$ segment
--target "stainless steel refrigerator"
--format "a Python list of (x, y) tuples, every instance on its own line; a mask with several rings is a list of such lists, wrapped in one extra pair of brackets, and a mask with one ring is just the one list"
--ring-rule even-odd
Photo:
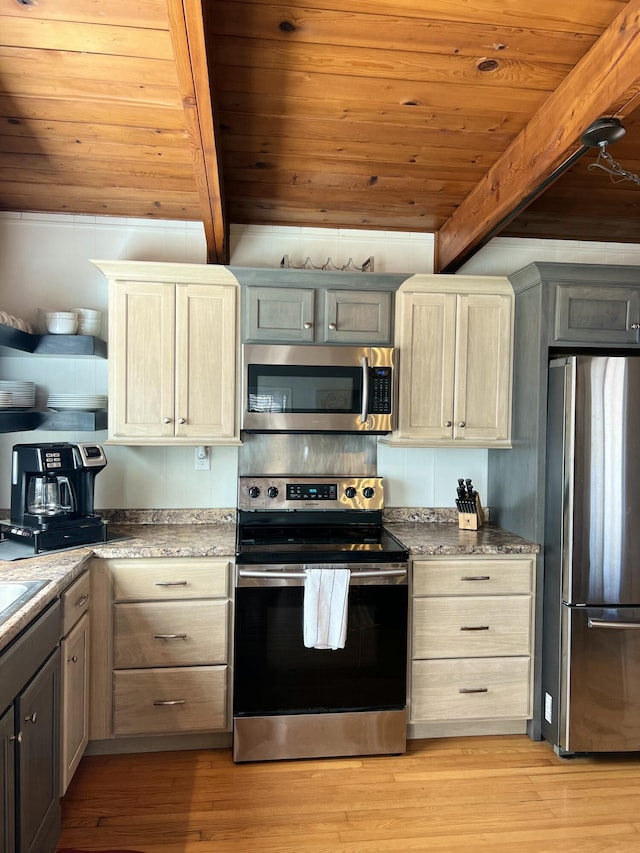
[(589, 752), (640, 750), (640, 355), (579, 355), (552, 360), (549, 372), (546, 492), (543, 654), (543, 712), (542, 733), (561, 755)]

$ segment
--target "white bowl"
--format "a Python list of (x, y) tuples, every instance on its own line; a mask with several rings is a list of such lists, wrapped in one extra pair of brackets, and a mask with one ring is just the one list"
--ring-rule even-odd
[(47, 331), (51, 334), (75, 334), (77, 329), (77, 317), (73, 316), (72, 318), (51, 318), (47, 317), (46, 322)]
[(74, 308), (73, 311), (78, 314), (79, 318), (86, 320), (91, 320), (99, 322), (101, 318), (101, 311), (92, 309), (82, 308)]
[(79, 322), (77, 329), (77, 334), (97, 337), (100, 332), (100, 323)]
[(46, 312), (45, 315), (46, 319), (73, 319), (77, 320), (78, 317), (77, 312), (74, 311), (70, 312)]

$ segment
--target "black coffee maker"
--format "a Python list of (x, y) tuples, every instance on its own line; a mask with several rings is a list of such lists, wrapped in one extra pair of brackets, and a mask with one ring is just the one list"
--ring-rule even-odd
[(102, 518), (94, 513), (94, 492), (95, 476), (108, 464), (101, 445), (86, 443), (61, 443), (24, 444), (14, 445), (12, 452), (11, 511), (10, 524), (2, 527), (4, 536), (33, 546), (34, 553), (107, 540), (107, 527)]

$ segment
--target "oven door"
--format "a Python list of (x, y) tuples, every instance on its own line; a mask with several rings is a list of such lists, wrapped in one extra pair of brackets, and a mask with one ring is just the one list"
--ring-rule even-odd
[(244, 345), (243, 350), (243, 405), (242, 430), (259, 432), (389, 432), (392, 428), (393, 394), (393, 348), (356, 347), (260, 345)]
[(235, 609), (234, 717), (404, 709), (406, 702), (407, 620), (408, 607), (406, 563), (383, 565), (352, 565), (348, 604), (347, 638), (344, 649), (331, 650), (306, 648), (303, 642), (304, 565), (238, 567)]

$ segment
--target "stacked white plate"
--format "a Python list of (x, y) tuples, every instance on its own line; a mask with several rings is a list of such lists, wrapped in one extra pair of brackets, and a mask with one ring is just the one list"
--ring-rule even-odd
[(107, 396), (103, 395), (71, 393), (59, 394), (51, 393), (48, 398), (48, 407), (57, 410), (65, 410), (96, 411), (107, 408)]
[(35, 403), (36, 387), (34, 382), (1, 380), (0, 382), (0, 408), (32, 408)]

